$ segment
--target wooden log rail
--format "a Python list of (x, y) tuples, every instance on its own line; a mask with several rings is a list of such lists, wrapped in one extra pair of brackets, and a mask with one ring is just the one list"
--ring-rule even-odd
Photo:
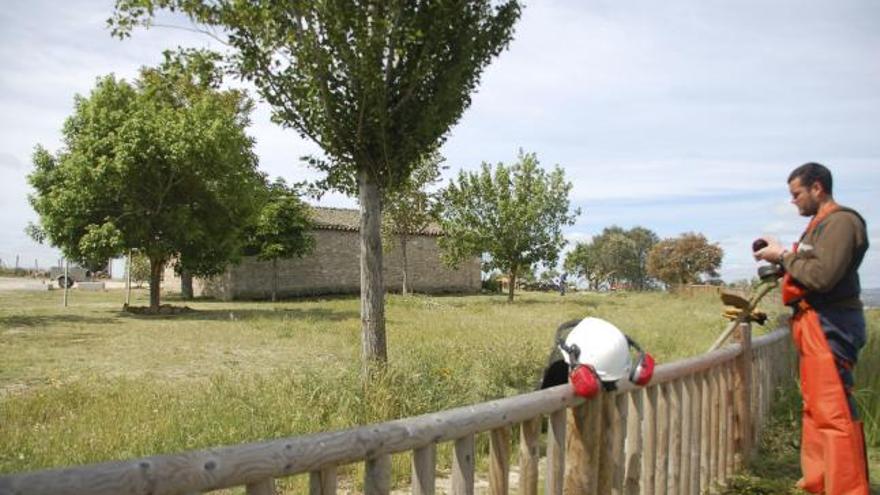
[[(0, 477), (0, 495), (75, 494), (191, 494), (244, 486), (248, 495), (274, 494), (275, 479), (309, 472), (309, 490), (312, 495), (336, 494), (338, 466), (364, 462), (364, 493), (370, 495), (389, 494), (391, 487), (391, 453), (412, 452), (412, 494), (433, 495), (436, 489), (437, 444), (453, 441), (451, 488), (453, 495), (475, 493), (475, 434), (489, 435), (489, 492), (494, 495), (510, 492), (510, 452), (518, 452), (518, 494), (538, 494), (541, 423), (546, 419), (544, 494), (698, 494), (722, 484), (747, 461), (752, 446), (757, 442), (777, 384), (795, 370), (793, 352), (785, 328), (752, 340), (749, 327), (743, 324), (738, 342), (710, 353), (658, 366), (651, 384), (644, 389), (623, 382), (617, 391), (586, 401), (573, 395), (568, 385), (446, 411), (344, 430), (198, 451)], [(519, 431), (518, 449), (511, 448), (513, 426)]]

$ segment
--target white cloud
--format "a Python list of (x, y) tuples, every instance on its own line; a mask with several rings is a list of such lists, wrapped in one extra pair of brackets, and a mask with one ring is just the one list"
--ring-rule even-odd
[[(487, 70), (471, 105), (443, 148), (451, 176), (486, 161), (512, 163), (519, 148), (536, 152), (544, 166), (561, 165), (574, 185), (572, 203), (585, 211), (566, 235), (570, 241), (587, 240), (607, 225), (645, 226), (666, 237), (688, 231), (702, 232), (725, 248), (724, 277), (749, 278), (755, 269), (749, 253), (752, 238), (771, 233), (790, 243), (805, 225), (789, 203), (785, 180), (792, 167), (811, 159), (828, 164), (835, 173), (835, 197), (863, 213), (871, 226), (877, 223), (876, 197), (880, 183), (880, 120), (880, 64), (875, 63), (880, 44), (880, 4), (869, 0), (838, 2), (784, 0), (770, 3), (752, 0), (737, 3), (633, 0), (629, 2), (543, 0), (527, 4), (513, 43)], [(30, 155), (36, 142), (57, 150), (61, 125), (72, 109), (74, 93), (88, 94), (97, 76), (112, 73), (130, 79), (140, 66), (159, 63), (162, 48), (213, 44), (207, 37), (180, 30), (137, 30), (128, 41), (113, 40), (103, 24), (112, 11), (112, 0), (58, 2), (41, 0), (13, 3), (0, 11), (0, 151), (0, 229), (0, 255), (52, 256), (19, 234), (33, 214), (26, 200)], [(271, 123), (267, 106), (260, 104), (251, 129), (264, 172), (294, 181), (318, 177), (299, 162), (299, 156), (320, 153), (318, 147)], [(880, 287), (880, 242), (874, 241), (862, 271), (865, 287)], [(322, 204), (353, 207), (354, 199), (328, 194)]]

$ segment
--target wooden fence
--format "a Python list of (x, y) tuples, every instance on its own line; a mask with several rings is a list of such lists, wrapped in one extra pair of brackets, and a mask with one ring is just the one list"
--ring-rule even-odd
[[(537, 495), (542, 445), (546, 457), (545, 494), (699, 494), (726, 480), (746, 462), (765, 422), (775, 387), (795, 370), (793, 349), (784, 328), (751, 341), (749, 325), (740, 326), (737, 343), (703, 355), (659, 366), (650, 385), (643, 389), (624, 382), (617, 391), (586, 401), (573, 395), (568, 385), (460, 408), (351, 429), (250, 444), (64, 469), (32, 472), (0, 478), (0, 494), (152, 494), (191, 494), (244, 485), (248, 495), (273, 494), (275, 479), (309, 472), (311, 495), (325, 495), (337, 493), (337, 467), (363, 461), (365, 494), (389, 494), (391, 487), (391, 454), (411, 451), (412, 467), (411, 493), (419, 495), (435, 494), (437, 444), (453, 441), (451, 493), (473, 495), (475, 483), (475, 434), (489, 435), (489, 494), (507, 494), (510, 490), (510, 459), (519, 459), (518, 494)], [(546, 438), (542, 441), (542, 423), (547, 419)]]

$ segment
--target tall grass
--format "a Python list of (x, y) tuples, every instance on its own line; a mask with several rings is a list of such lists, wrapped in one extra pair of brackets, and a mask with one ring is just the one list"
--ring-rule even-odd
[[(678, 296), (662, 293), (632, 294), (524, 294), (508, 305), (502, 296), (440, 297), (389, 297), (386, 307), (390, 366), (368, 389), (361, 386), (358, 299), (349, 297), (262, 303), (187, 302), (196, 311), (173, 317), (138, 317), (120, 313), (120, 292), (71, 294), (71, 308), (61, 309), (56, 293), (3, 293), (0, 308), (0, 472), (13, 472), (191, 450), (337, 429), (440, 410), (531, 390), (539, 378), (557, 325), (574, 317), (597, 316), (610, 320), (636, 338), (662, 362), (703, 352), (727, 323), (720, 318), (721, 305), (713, 294)], [(394, 474), (399, 479), (406, 478), (410, 464), (406, 456), (394, 456)], [(441, 467), (448, 462), (448, 444), (439, 453)], [(478, 451), (487, 451), (487, 440), (478, 437)], [(135, 304), (142, 304), (147, 294), (137, 291)]]
[(866, 316), (868, 331), (868, 341), (860, 353), (859, 361), (855, 368), (855, 382), (854, 393), (860, 414), (864, 423), (867, 444), (874, 448), (880, 448), (880, 309), (873, 309), (866, 312)]

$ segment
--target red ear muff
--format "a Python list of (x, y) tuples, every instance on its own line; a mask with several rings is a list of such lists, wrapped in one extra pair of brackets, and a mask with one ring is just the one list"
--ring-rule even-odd
[(633, 368), (630, 374), (630, 381), (640, 386), (644, 386), (648, 384), (652, 378), (655, 366), (655, 361), (651, 355), (643, 352), (642, 351), (636, 364)]
[(576, 395), (585, 398), (592, 398), (598, 393), (601, 387), (601, 381), (597, 373), (593, 367), (588, 365), (577, 365), (571, 372), (569, 378)]
[(655, 362), (652, 356), (642, 350), (638, 343), (632, 340), (629, 336), (625, 336), (629, 346), (635, 350), (638, 354), (635, 365), (631, 370), (629, 378), (631, 382), (637, 385), (642, 386), (646, 385), (652, 378), (655, 366)]

